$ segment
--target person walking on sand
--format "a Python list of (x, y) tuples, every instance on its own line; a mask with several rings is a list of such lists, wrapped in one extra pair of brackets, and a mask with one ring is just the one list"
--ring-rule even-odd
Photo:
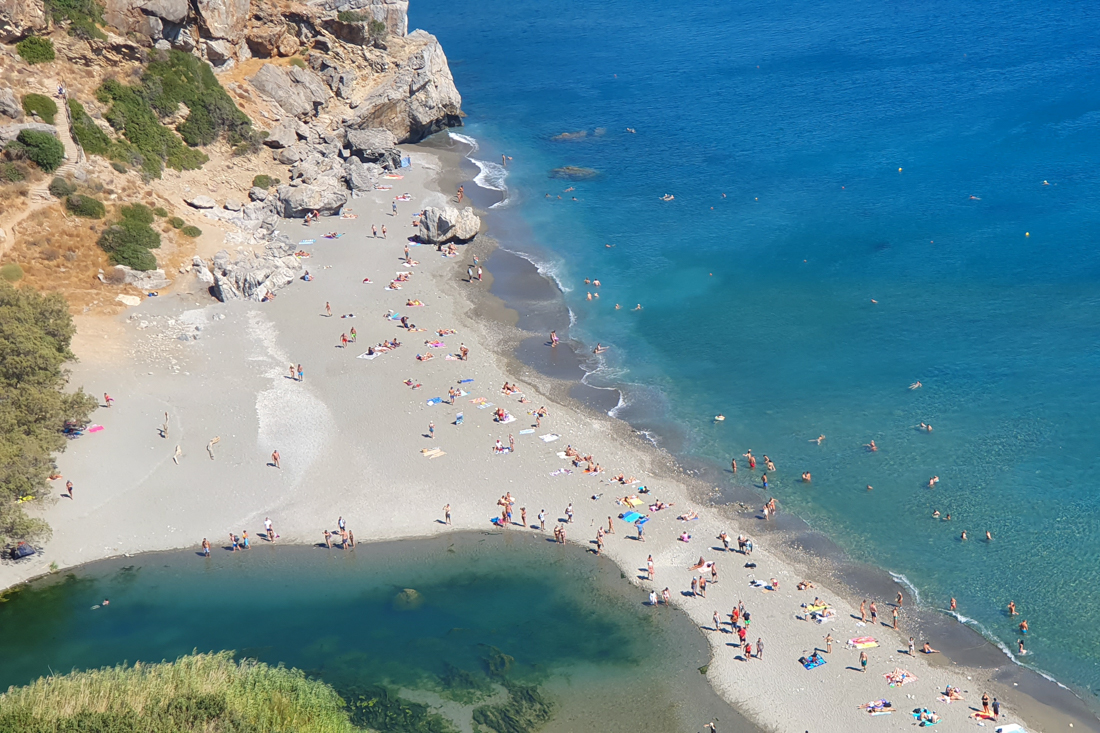
[(484, 281), (483, 280), (483, 270), (481, 266), (477, 266), (477, 280), (480, 282)]
[(347, 334), (342, 333), (340, 338), (341, 340), (341, 348), (346, 348), (347, 345), (349, 340), (347, 336)]
[(871, 622), (873, 626), (877, 626), (877, 618), (878, 614), (876, 605), (874, 601), (871, 601), (869, 608), (870, 608)]
[(652, 581), (654, 579), (655, 571), (654, 561), (652, 555), (648, 555), (646, 563), (648, 580)]
[(210, 557), (210, 544), (207, 538), (204, 537), (201, 544), (202, 550), (205, 557)]
[(646, 541), (644, 537), (644, 525), (640, 524), (635, 524), (637, 533), (637, 540), (642, 542)]
[(372, 230), (372, 237), (377, 238), (378, 236), (378, 231), (376, 225), (372, 224), (371, 228)]
[(66, 485), (66, 490), (70, 499), (73, 499), (73, 484), (71, 480), (67, 480)]
[(908, 653), (911, 657), (915, 655), (915, 639), (911, 635), (908, 642)]
[(546, 509), (541, 509), (537, 516), (539, 522), (541, 532), (545, 530)]
[(743, 643), (745, 661), (751, 660), (753, 656), (753, 649), (751, 643)]
[(104, 401), (107, 408), (110, 408), (114, 400), (106, 393), (104, 393)]
[(434, 431), (435, 429), (434, 422), (430, 422), (428, 428), (429, 434), (429, 438), (434, 439)]
[(289, 365), (289, 375), (292, 380), (296, 379), (296, 373), (294, 364)]
[(655, 590), (651, 590), (649, 594), (649, 605), (655, 608), (658, 604), (658, 598), (657, 594)]
[(304, 380), (304, 371), (301, 365), (302, 364), (298, 364), (297, 369), (298, 381), (301, 382)]
[(614, 534), (614, 525), (613, 527), (612, 517), (608, 516), (608, 526), (607, 533), (610, 534)]
[(384, 224), (381, 228), (382, 238), (387, 238), (387, 229), (385, 225)]
[(903, 606), (903, 594), (899, 590), (896, 597), (896, 606), (900, 608)]
[(328, 549), (331, 549), (331, 534), (329, 530), (325, 529), (323, 533), (325, 544)]
[(392, 202), (392, 215), (396, 217), (397, 213), (397, 202), (395, 198)]
[(712, 617), (715, 631), (720, 633), (722, 630), (719, 615), (717, 610), (715, 610)]
[(528, 528), (526, 516), (526, 510), (525, 506), (520, 508), (522, 526), (526, 529)]
[(868, 657), (865, 651), (861, 651), (859, 659), (861, 670), (865, 675), (868, 663)]
[(509, 449), (510, 453), (515, 453), (515, 443), (513, 435), (509, 433)]
[(762, 639), (758, 637), (756, 644), (756, 658), (762, 660), (762, 654), (763, 648)]
[(898, 616), (899, 616), (897, 607), (892, 608), (892, 613), (893, 629), (898, 631)]
[(468, 283), (472, 283), (474, 278), (474, 266), (472, 265), (468, 265), (467, 272), (468, 276), (467, 281)]
[(552, 348), (557, 346), (559, 342), (559, 339), (557, 335), (555, 330), (550, 331), (550, 343)]
[(271, 457), (272, 459), (272, 465), (277, 469), (281, 468), (280, 455), (278, 450), (274, 450)]
[(350, 342), (355, 343), (357, 339), (357, 333), (355, 327), (351, 327), (350, 332)]
[(325, 305), (325, 309), (327, 317), (331, 317), (332, 316), (332, 312), (330, 303), (326, 301)]
[(443, 510), (444, 516), (444, 523), (447, 525), (451, 525), (451, 506), (449, 503), (444, 506)]
[(574, 513), (573, 506), (571, 501), (566, 508), (565, 512), (567, 519), (567, 523), (573, 523)]

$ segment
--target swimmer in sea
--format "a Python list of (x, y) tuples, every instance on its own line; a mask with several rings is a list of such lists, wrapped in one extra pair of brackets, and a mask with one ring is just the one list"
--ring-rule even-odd
[(919, 388), (923, 386), (921, 382), (917, 381), (908, 386), (910, 390), (914, 390)]
[(608, 350), (608, 347), (604, 347), (598, 342), (596, 346), (593, 350), (593, 354), (600, 354)]
[(814, 442), (820, 445), (826, 437), (823, 434), (818, 436), (818, 438), (814, 439), (812, 439), (808, 442)]
[(867, 491), (871, 491), (873, 490), (873, 486), (869, 485), (867, 485), (866, 488)]
[(1018, 615), (1014, 601), (1010, 601), (1008, 605), (1008, 612), (1010, 616), (1014, 616)]
[(935, 518), (939, 518), (941, 515), (938, 509), (937, 509), (933, 511), (932, 517)]
[(947, 513), (944, 517), (944, 521), (949, 521), (951, 520), (951, 516), (950, 513)]
[(632, 310), (637, 311), (638, 311), (642, 310), (642, 306), (639, 304), (638, 303), (634, 309)]
[(865, 444), (864, 447), (870, 452), (877, 452), (877, 447), (874, 440), (871, 440), (869, 444)]
[(970, 195), (969, 198), (971, 200), (981, 200), (980, 197), (974, 196), (975, 195)]
[(928, 488), (934, 488), (939, 481), (939, 476), (934, 476), (929, 479), (927, 484)]
[(714, 417), (715, 422), (721, 422), (725, 420), (725, 418), (723, 414), (719, 414)]
[(616, 310), (620, 310), (622, 306), (620, 305), (622, 304), (616, 304), (615, 307)]
[(962, 541), (966, 541), (968, 539), (967, 535), (966, 530), (963, 530), (960, 538)]
[(985, 533), (985, 538), (987, 542), (991, 542), (992, 540), (991, 534), (988, 530)]

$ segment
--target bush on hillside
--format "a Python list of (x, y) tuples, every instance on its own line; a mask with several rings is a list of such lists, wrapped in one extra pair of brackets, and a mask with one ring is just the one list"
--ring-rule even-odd
[(372, 18), (371, 14), (358, 11), (339, 11), (337, 17), (340, 22), (347, 23), (359, 23), (368, 21)]
[(306, 62), (300, 57), (295, 56), (289, 59), (290, 64), (303, 69), (307, 68)]
[(185, 226), (185, 222), (181, 217), (175, 216), (177, 217), (171, 217), (168, 221), (169, 225), (175, 229), (180, 229)]
[(122, 218), (103, 232), (98, 241), (99, 246), (108, 253), (113, 263), (128, 266), (136, 270), (152, 270), (157, 268), (156, 258), (150, 250), (161, 246), (160, 234), (149, 225), (153, 222), (152, 210), (140, 203), (121, 207), (120, 212)]
[(76, 189), (75, 185), (63, 178), (55, 176), (49, 185), (49, 193), (56, 198), (60, 199), (75, 193)]
[(105, 116), (111, 127), (123, 134), (135, 150), (143, 171), (151, 177), (158, 178), (164, 165), (177, 170), (192, 170), (200, 168), (208, 159), (201, 151), (189, 149), (171, 129), (161, 124), (154, 110), (138, 88), (126, 86), (114, 79), (108, 79), (97, 90), (97, 98), (102, 104), (111, 104)]
[(192, 225), (188, 225), (183, 227), (180, 231), (183, 235), (193, 238), (201, 236), (202, 232), (198, 227)]
[(55, 60), (55, 52), (53, 44), (49, 39), (35, 36), (29, 36), (16, 44), (17, 53), (29, 64), (35, 64), (49, 62)]
[(153, 210), (141, 203), (136, 203), (129, 205), (125, 205), (120, 208), (120, 213), (124, 220), (131, 221), (141, 224), (150, 225), (154, 222), (154, 214)]
[(111, 139), (103, 130), (99, 128), (88, 114), (82, 104), (74, 99), (69, 99), (68, 104), (72, 121), (72, 130), (77, 142), (84, 150), (86, 154), (107, 155), (111, 148)]
[(243, 138), (251, 135), (251, 121), (236, 105), (217, 80), (211, 67), (198, 57), (178, 51), (171, 51), (148, 63), (142, 78), (143, 95), (162, 118), (174, 114), (181, 102), (189, 108), (191, 114), (176, 129), (189, 146), (210, 145), (224, 133)]
[(281, 183), (280, 179), (272, 177), (266, 174), (261, 174), (254, 177), (252, 184), (253, 187), (258, 187), (264, 189), (268, 189)]
[(55, 22), (69, 21), (69, 34), (80, 38), (106, 40), (106, 34), (99, 28), (103, 23), (104, 6), (94, 0), (45, 0), (44, 4), (47, 11)]
[[(86, 425), (96, 402), (80, 390), (68, 393), (66, 363), (74, 359), (69, 347), (74, 331), (68, 303), (61, 294), (43, 295), (28, 287), (17, 289), (6, 282), (0, 282), (0, 439), (0, 463), (3, 467), (3, 479), (0, 483), (0, 545), (16, 540), (48, 536), (49, 528), (43, 520), (29, 518), (18, 500), (25, 497), (42, 498), (51, 494), (47, 479), (55, 470), (53, 454), (64, 450), (67, 443), (62, 431), (67, 422), (80, 426)], [(9, 728), (0, 722), (0, 731)]]
[(153, 209), (153, 213), (158, 217), (163, 218), (168, 216), (168, 211), (162, 207), (158, 206)]
[(15, 263), (9, 263), (0, 267), (0, 278), (8, 282), (15, 282), (21, 279), (24, 273), (21, 267)]
[(18, 164), (11, 162), (4, 162), (0, 164), (0, 182), (5, 183), (17, 183), (25, 180), (27, 176), (25, 171)]
[(384, 39), (388, 33), (386, 25), (382, 21), (376, 20), (371, 20), (367, 27), (369, 36), (373, 39)]
[(75, 194), (67, 197), (65, 203), (66, 208), (70, 213), (83, 218), (100, 219), (104, 217), (106, 213), (105, 207), (103, 203), (89, 196)]
[(38, 167), (47, 172), (51, 172), (57, 169), (63, 162), (65, 156), (64, 145), (50, 133), (32, 130), (24, 129), (19, 134), (16, 140), (9, 144), (9, 148), (35, 163)]
[(53, 125), (58, 111), (58, 108), (55, 102), (47, 96), (35, 93), (28, 93), (22, 97), (22, 106), (25, 113), (29, 115), (36, 114), (46, 123)]

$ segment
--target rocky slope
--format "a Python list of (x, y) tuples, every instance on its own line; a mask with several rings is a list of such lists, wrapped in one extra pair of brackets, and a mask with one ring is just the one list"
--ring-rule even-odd
[[(134, 79), (146, 62), (169, 49), (195, 55), (209, 63), (234, 102), (266, 136), (263, 151), (243, 159), (229, 156), (224, 144), (203, 149), (212, 159), (200, 171), (164, 171), (163, 180), (142, 180), (134, 173), (118, 175), (102, 157), (81, 155), (79, 175), (121, 190), (120, 179), (193, 222), (195, 217), (219, 227), (228, 243), (247, 246), (231, 257), (223, 251), (213, 258), (214, 272), (182, 250), (179, 272), (193, 271), (220, 299), (258, 298), (292, 280), (294, 268), (284, 242), (273, 241), (279, 217), (302, 217), (314, 210), (324, 215), (338, 213), (355, 191), (373, 189), (383, 172), (402, 166), (398, 144), (416, 142), (441, 129), (461, 124), (461, 99), (437, 38), (420, 29), (409, 33), (406, 0), (319, 0), (303, 3), (280, 0), (103, 0), (103, 38), (76, 38), (51, 22), (41, 0), (0, 0), (0, 43), (12, 43), (29, 35), (49, 35), (57, 48), (58, 61), (5, 76), (6, 66), (22, 64), (11, 47), (0, 46), (0, 139), (14, 137), (23, 126), (53, 130), (39, 120), (24, 118), (17, 100), (29, 91), (50, 94), (51, 84), (63, 84), (83, 104), (97, 125), (110, 135), (105, 106), (96, 101), (94, 90), (105, 78)], [(472, 211), (446, 211), (425, 219), (428, 241), (472, 238), (481, 224)], [(158, 288), (165, 275), (157, 270), (153, 281), (131, 272), (122, 279), (143, 291)], [(272, 189), (253, 188), (247, 183), (255, 173), (267, 173), (284, 181)], [(183, 105), (162, 123), (174, 128), (188, 118)], [(170, 273), (175, 263), (160, 262)]]

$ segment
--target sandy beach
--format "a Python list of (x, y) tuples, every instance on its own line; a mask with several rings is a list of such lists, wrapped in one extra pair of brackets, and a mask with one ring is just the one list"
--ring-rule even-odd
[[(944, 730), (995, 729), (994, 721), (973, 719), (983, 693), (1001, 700), (1001, 722), (1021, 722), (1031, 730), (1100, 730), (1100, 722), (1069, 692), (1049, 704), (1019, 690), (1035, 685), (1017, 668), (971, 668), (952, 663), (942, 639), (923, 636), (905, 592), (897, 632), (891, 627), (894, 592), (876, 598), (879, 626), (862, 622), (847, 590), (816, 574), (816, 557), (801, 562), (776, 548), (758, 513), (709, 505), (706, 490), (681, 473), (670, 457), (646, 446), (622, 423), (586, 409), (564, 395), (568, 385), (537, 374), (510, 355), (524, 337), (501, 302), (486, 292), (491, 280), (466, 282), (474, 253), (484, 262), (493, 244), (482, 237), (450, 259), (429, 246), (409, 246), (416, 266), (406, 267), (402, 256), (416, 212), (425, 206), (455, 205), (451, 193), (462, 179), (455, 154), (408, 146), (413, 165), (387, 190), (376, 190), (348, 203), (357, 219), (325, 218), (310, 228), (289, 220), (283, 229), (295, 240), (313, 239), (305, 265), (313, 279), (295, 282), (270, 303), (218, 303), (187, 274), (171, 289), (112, 320), (78, 317), (72, 384), (115, 401), (92, 415), (103, 430), (80, 437), (60, 458), (55, 501), (36, 509), (54, 528), (45, 552), (24, 563), (0, 565), (0, 588), (46, 572), (117, 555), (182, 548), (194, 551), (208, 537), (216, 564), (232, 533), (249, 532), (255, 552), (265, 552), (264, 519), (271, 518), (280, 543), (316, 544), (341, 516), (359, 544), (462, 530), (537, 532), (538, 514), (545, 509), (547, 537), (573, 507), (567, 540), (593, 547), (598, 527), (614, 526), (602, 549), (638, 587), (639, 604), (668, 587), (673, 605), (689, 614), (709, 638), (714, 656), (706, 675), (717, 691), (763, 729), (782, 731), (878, 731), (912, 726), (914, 708), (935, 710)], [(746, 642), (764, 641), (763, 657), (747, 659), (729, 620), (739, 601), (751, 613)], [(499, 499), (508, 492), (515, 498), (513, 522), (526, 507), (527, 527), (495, 528)], [(717, 565), (718, 579), (701, 598), (690, 593), (699, 558)], [(604, 469), (591, 475), (558, 454), (571, 445)], [(752, 556), (723, 550), (720, 533), (753, 539)], [(847, 640), (873, 636), (866, 673)], [(816, 596), (835, 613), (822, 624), (803, 619)], [(883, 699), (893, 702), (893, 714), (873, 717), (858, 706)], [(640, 542), (633, 524), (618, 517), (631, 510), (650, 516)], [(371, 359), (362, 358), (371, 346), (395, 337), (403, 345)], [(892, 688), (883, 676), (899, 667), (913, 674), (913, 682)], [(945, 653), (908, 655), (909, 636)], [(959, 688), (966, 700), (949, 703), (938, 699), (949, 685)], [(826, 663), (810, 670), (798, 662), (817, 649)], [(417, 330), (405, 330), (387, 313), (405, 315)], [(399, 290), (386, 287), (399, 273), (411, 273)], [(493, 446), (513, 439), (515, 451), (497, 452)], [(536, 429), (533, 412), (542, 407), (549, 413)], [(502, 424), (493, 419), (498, 407), (514, 419)], [(639, 480), (627, 486), (611, 479), (620, 473)], [(646, 556), (653, 555), (655, 578), (647, 580)], [(371, 225), (387, 228), (387, 238), (371, 237)], [(66, 479), (74, 483), (73, 499), (61, 496)], [(633, 508), (616, 501), (633, 495), (642, 502)], [(304, 379), (291, 378), (290, 367), (301, 364)], [(504, 383), (516, 383), (520, 393), (503, 394)], [(443, 523), (443, 506), (451, 505), (452, 524)], [(463, 391), (453, 405), (447, 402), (450, 388)], [(391, 214), (394, 195), (410, 194)], [(468, 347), (468, 361), (451, 356)], [(677, 520), (692, 511), (699, 519)], [(659, 500), (670, 508), (650, 510)]]

